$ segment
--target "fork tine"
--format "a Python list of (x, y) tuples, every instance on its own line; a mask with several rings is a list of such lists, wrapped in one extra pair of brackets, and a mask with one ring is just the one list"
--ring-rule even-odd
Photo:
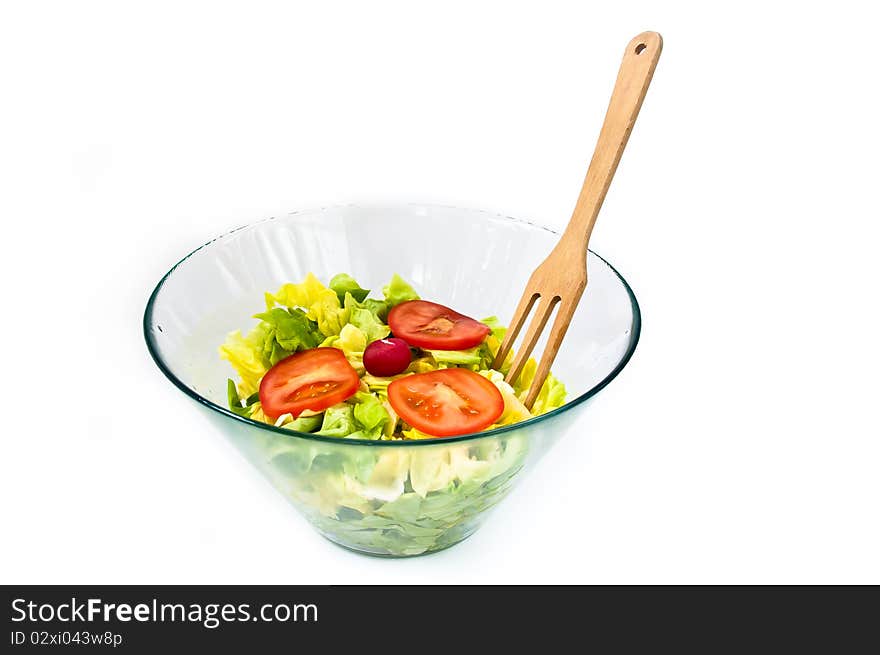
[(569, 302), (561, 303), (541, 359), (538, 365), (535, 376), (530, 387), (524, 404), (530, 411), (541, 389), (561, 345), (561, 344), (578, 302)]
[(531, 310), (539, 296), (537, 293), (526, 291), (521, 298), (512, 320), (505, 334), (505, 336), (493, 362), (492, 368), (496, 370), (500, 369), (512, 347), (514, 342)]
[(559, 296), (541, 297), (522, 343), (515, 356), (513, 364), (506, 378), (507, 383), (512, 384), (517, 379), (529, 357), (554, 308), (560, 301)]

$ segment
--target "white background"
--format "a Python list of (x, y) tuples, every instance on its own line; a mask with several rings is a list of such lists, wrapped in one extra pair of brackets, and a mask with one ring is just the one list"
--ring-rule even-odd
[[(515, 583), (880, 583), (877, 272), (880, 49), (870, 3), (665, 3), (631, 1), (624, 3), (179, 3), (4, 3), (0, 16), (0, 204), (3, 284), (0, 580), (5, 583)], [(577, 434), (564, 437), (473, 538), (444, 553), (405, 561), (372, 560), (341, 550), (319, 537), (162, 376), (149, 358), (141, 334), (141, 314), (153, 285), (178, 258), (210, 238), (246, 222), (295, 209), (350, 202), (433, 202), (483, 208), (562, 227), (576, 198), (626, 42), (645, 28), (662, 32), (666, 48), (591, 243), (628, 278), (643, 306), (642, 340), (629, 367), (585, 412)]]

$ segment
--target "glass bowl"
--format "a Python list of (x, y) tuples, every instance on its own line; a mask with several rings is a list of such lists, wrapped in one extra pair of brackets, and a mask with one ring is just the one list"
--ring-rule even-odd
[(550, 251), (559, 234), (541, 226), (485, 212), (440, 206), (403, 205), (395, 206), (345, 206), (298, 212), (245, 226), (213, 240), (186, 256), (161, 279), (149, 300), (144, 317), (145, 338), (152, 357), (168, 379), (191, 399), (322, 535), (342, 546), (371, 555), (400, 557), (430, 553), (450, 546), (470, 536), (513, 485), (570, 426), (589, 400), (624, 368), (639, 341), (640, 317), (637, 302), (627, 283), (607, 262), (590, 251), (588, 258), (588, 285), (552, 370), (568, 388), (568, 402), (561, 408), (523, 422), (486, 432), (432, 440), (391, 442), (340, 439), (295, 432), (242, 418), (227, 409), (226, 382), (235, 373), (217, 351), (229, 331), (248, 331), (255, 323), (251, 315), (263, 309), (263, 294), (291, 281), (300, 282), (310, 271), (325, 282), (339, 271), (353, 275), (363, 287), (378, 290), (397, 272), (413, 284), (419, 295), (478, 318), (494, 314), (507, 323), (532, 270)]

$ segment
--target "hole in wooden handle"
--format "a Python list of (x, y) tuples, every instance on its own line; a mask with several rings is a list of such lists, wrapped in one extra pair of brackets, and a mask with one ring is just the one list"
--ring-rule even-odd
[(635, 46), (635, 54), (638, 55), (642, 53), (647, 47), (648, 46), (644, 43), (639, 43), (639, 44)]

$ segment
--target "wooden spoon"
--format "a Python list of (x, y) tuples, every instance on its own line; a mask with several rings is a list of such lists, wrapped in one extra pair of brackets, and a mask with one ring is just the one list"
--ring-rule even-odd
[(528, 282), (492, 367), (497, 370), (505, 360), (533, 307), (537, 308), (506, 379), (511, 384), (517, 379), (534, 348), (555, 306), (559, 307), (546, 347), (524, 403), (530, 410), (548, 374), (587, 283), (586, 260), (590, 235), (642, 104), (662, 50), (662, 38), (657, 32), (644, 32), (632, 39), (627, 46), (600, 134), (573, 214), (560, 240), (546, 259), (535, 269)]

